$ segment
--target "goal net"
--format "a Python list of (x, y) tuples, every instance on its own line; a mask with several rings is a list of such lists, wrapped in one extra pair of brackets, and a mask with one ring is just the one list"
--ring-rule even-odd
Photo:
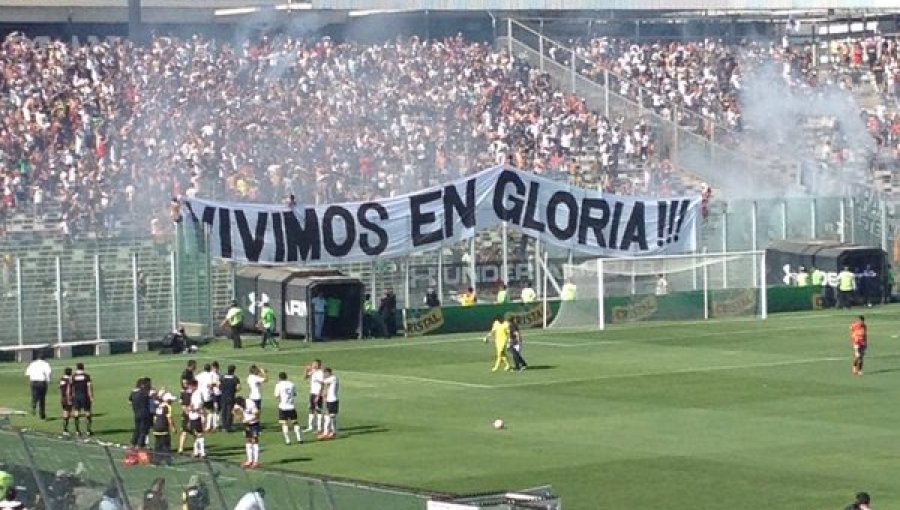
[(604, 328), (607, 324), (644, 321), (677, 321), (700, 320), (712, 318), (765, 316), (765, 294), (763, 262), (763, 252), (742, 252), (738, 253), (706, 254), (631, 258), (592, 259), (577, 263), (562, 265), (561, 275), (563, 280), (557, 293), (553, 287), (548, 288), (547, 300), (559, 299), (558, 309), (548, 328)]

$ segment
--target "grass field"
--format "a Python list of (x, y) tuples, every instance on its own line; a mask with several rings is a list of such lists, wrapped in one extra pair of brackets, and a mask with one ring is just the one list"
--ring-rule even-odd
[[(236, 352), (222, 344), (206, 348), (195, 358), (237, 364), (242, 376), (253, 361), (275, 373), (284, 370), (299, 382), (301, 365), (318, 356), (342, 378), (340, 437), (334, 442), (281, 446), (269, 382), (266, 388), (262, 463), (279, 468), (448, 493), (469, 493), (552, 484), (567, 510), (611, 507), (685, 509), (709, 508), (785, 510), (843, 508), (858, 490), (869, 490), (877, 508), (900, 507), (900, 486), (896, 483), (900, 389), (900, 306), (866, 310), (870, 329), (870, 352), (864, 377), (850, 376), (847, 330), (853, 312), (824, 312), (777, 315), (770, 320), (617, 326), (602, 332), (526, 331), (526, 357), (533, 367), (523, 373), (490, 373), (490, 351), (477, 334), (311, 345), (292, 344), (277, 353), (253, 347)], [(83, 359), (96, 384), (97, 435), (116, 442), (128, 442), (131, 421), (126, 397), (136, 377), (147, 374), (157, 383), (176, 388), (184, 359), (145, 354)], [(27, 410), (29, 396), (21, 365), (0, 365), (0, 402), (5, 406)], [(211, 454), (242, 461), (241, 435), (216, 434), (208, 442)], [(41, 422), (30, 417), (20, 418), (15, 424), (57, 433), (60, 420)], [(506, 421), (508, 429), (497, 432), (490, 425), (498, 416)]]

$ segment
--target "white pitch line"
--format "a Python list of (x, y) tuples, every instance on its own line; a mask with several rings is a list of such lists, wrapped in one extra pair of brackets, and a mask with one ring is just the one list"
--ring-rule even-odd
[[(490, 389), (496, 386), (492, 385), (467, 382), (423, 377), (400, 374), (378, 373), (360, 371), (340, 370), (340, 373), (361, 376), (377, 377), (378, 378), (404, 380), (408, 381), (421, 382), (468, 388)], [(272, 366), (296, 368), (296, 365), (280, 363), (268, 363)], [(231, 358), (231, 361), (242, 363), (255, 363), (248, 360)]]
[(763, 368), (840, 361), (846, 361), (847, 357), (827, 357), (767, 362), (732, 365), (725, 365), (706, 367), (698, 367), (679, 369), (668, 371), (636, 372), (629, 373), (601, 375), (592, 377), (537, 381), (492, 385), (491, 388), (510, 388), (549, 385), (606, 380), (624, 379), (657, 376), (712, 372), (758, 368)]
[(607, 340), (583, 342), (571, 343), (564, 343), (552, 342), (537, 340), (529, 340), (526, 345), (536, 345), (556, 347), (565, 348), (569, 348), (591, 346), (607, 345), (624, 343), (623, 341), (617, 340)]

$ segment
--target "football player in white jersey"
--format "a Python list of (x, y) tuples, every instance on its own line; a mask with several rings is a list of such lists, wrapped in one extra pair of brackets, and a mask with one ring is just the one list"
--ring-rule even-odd
[(297, 442), (302, 444), (302, 437), (300, 425), (297, 422), (296, 400), (297, 394), (295, 384), (287, 379), (287, 374), (281, 371), (278, 376), (279, 381), (275, 384), (274, 395), (277, 399), (278, 413), (278, 419), (281, 426), (285, 444), (291, 444), (290, 435), (291, 427), (293, 429)]
[(323, 391), (326, 409), (326, 412), (324, 429), (318, 437), (319, 439), (328, 440), (334, 438), (337, 430), (336, 424), (336, 420), (339, 408), (339, 400), (338, 396), (339, 390), (339, 382), (337, 376), (333, 372), (331, 368), (324, 368), (324, 387)]
[(248, 392), (248, 399), (253, 400), (256, 405), (257, 410), (261, 412), (262, 406), (262, 384), (267, 381), (267, 374), (265, 369), (254, 364), (249, 367), (249, 374), (247, 378)]
[(201, 391), (199, 391), (196, 378), (188, 384), (192, 391), (188, 414), (189, 432), (194, 436), (193, 447), (193, 457), (198, 458), (203, 458), (206, 456), (204, 430), (202, 416), (203, 418), (204, 403)]
[(202, 371), (196, 374), (195, 379), (198, 385), (197, 389), (202, 401), (202, 414), (203, 428), (206, 433), (212, 430), (212, 417), (214, 413), (213, 382), (214, 376), (212, 371), (211, 364), (206, 363)]
[(245, 468), (255, 468), (259, 466), (259, 440), (260, 428), (259, 411), (254, 401), (250, 399), (245, 399), (242, 397), (238, 397), (235, 402), (234, 412), (237, 418), (242, 419), (245, 431), (245, 448), (248, 459), (241, 466)]
[(309, 380), (310, 388), (309, 393), (308, 424), (304, 432), (308, 432), (317, 431), (324, 432), (324, 426), (323, 422), (324, 416), (322, 406), (322, 393), (324, 377), (324, 373), (321, 360), (315, 359), (305, 370), (305, 379)]

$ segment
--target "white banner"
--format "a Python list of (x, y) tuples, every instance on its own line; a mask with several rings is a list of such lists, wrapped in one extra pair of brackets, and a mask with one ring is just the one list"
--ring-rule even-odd
[(613, 257), (684, 253), (695, 249), (694, 228), (699, 216), (700, 196), (657, 199), (613, 195), (564, 185), (533, 174), (506, 167), (494, 167), (445, 185), (401, 196), (370, 201), (316, 206), (297, 206), (292, 210), (283, 206), (220, 202), (193, 198), (182, 201), (185, 231), (202, 237), (205, 224), (209, 226), (212, 255), (226, 259), (272, 264), (324, 265), (401, 257), (469, 239), (478, 231), (495, 228), (505, 221), (510, 227), (548, 244), (582, 254)]

